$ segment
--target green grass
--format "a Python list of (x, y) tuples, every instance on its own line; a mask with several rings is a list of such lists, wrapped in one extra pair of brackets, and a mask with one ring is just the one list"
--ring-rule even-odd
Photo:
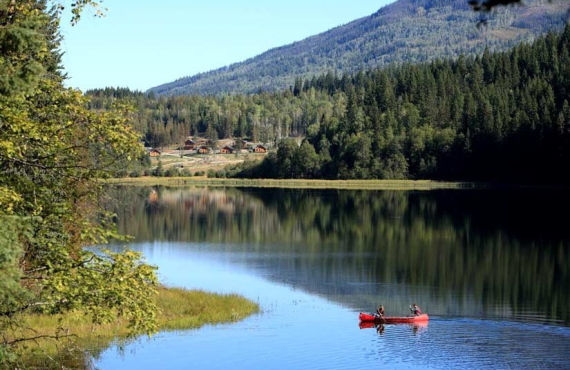
[(160, 330), (175, 330), (197, 328), (207, 324), (213, 324), (239, 321), (252, 314), (259, 312), (259, 307), (257, 304), (237, 295), (220, 295), (199, 291), (188, 291), (180, 289), (162, 289), (159, 295), (160, 298), (158, 303), (162, 313), (159, 319)]
[[(91, 355), (96, 355), (115, 342), (121, 342), (128, 341), (129, 330), (125, 321), (120, 319), (113, 323), (102, 325), (93, 325), (87, 315), (80, 311), (74, 311), (61, 316), (57, 315), (31, 314), (21, 317), (23, 326), (34, 330), (21, 330), (13, 334), (19, 337), (27, 337), (45, 335), (53, 335), (59, 327), (64, 328), (61, 334), (70, 334), (74, 336), (67, 339), (44, 339), (33, 342), (25, 342), (15, 349), (21, 360), (20, 367), (25, 368), (81, 368), (88, 367), (87, 362)], [(198, 291), (191, 291), (173, 288), (161, 288), (156, 298), (156, 302), (160, 310), (158, 317), (159, 331), (169, 331), (195, 329), (205, 325), (234, 322), (241, 320), (252, 314), (259, 312), (259, 306), (255, 303), (237, 295), (221, 295)]]
[(452, 182), (444, 182), (429, 180), (317, 180), (295, 179), (242, 179), (220, 178), (192, 177), (141, 177), (137, 178), (130, 178), (108, 179), (104, 181), (109, 184), (144, 186), (162, 185), (171, 186), (209, 186), (214, 187), (219, 186), (250, 187), (285, 188), (314, 189), (352, 189), (356, 190), (360, 189), (367, 190), (422, 190), (445, 189), (454, 189), (471, 188), (478, 185), (472, 183)]

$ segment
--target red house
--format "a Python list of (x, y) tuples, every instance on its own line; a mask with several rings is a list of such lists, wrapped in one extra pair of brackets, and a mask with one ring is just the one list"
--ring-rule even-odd
[(208, 154), (210, 153), (210, 149), (208, 147), (204, 146), (200, 146), (197, 150), (197, 153), (200, 154)]
[(190, 139), (187, 139), (184, 144), (184, 150), (192, 150), (194, 149), (196, 145), (194, 141)]
[(267, 153), (267, 148), (262, 145), (257, 145), (254, 150), (255, 153)]
[(232, 154), (234, 152), (234, 148), (233, 148), (229, 146), (224, 146), (220, 151), (221, 154)]

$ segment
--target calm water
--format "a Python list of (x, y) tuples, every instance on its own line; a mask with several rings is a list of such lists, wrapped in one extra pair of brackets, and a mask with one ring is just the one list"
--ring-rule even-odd
[[(236, 292), (260, 303), (263, 312), (236, 324), (209, 326), (199, 330), (167, 333), (104, 351), (94, 362), (101, 369), (253, 368), (276, 369), (306, 368), (320, 369), (411, 368), (564, 368), (570, 366), (570, 232), (566, 210), (570, 208), (570, 196), (558, 191), (500, 190), (413, 192), (323, 191), (260, 189), (121, 189), (111, 192), (111, 208), (118, 212), (121, 230), (137, 237), (132, 247), (143, 252), (149, 262), (158, 266), (160, 278), (166, 285), (228, 293)], [(432, 318), (427, 327), (386, 326), (380, 334), (375, 328), (359, 329), (357, 316), (359, 311), (372, 311), (379, 302), (385, 305), (388, 314), (405, 314), (411, 302), (417, 302)]]

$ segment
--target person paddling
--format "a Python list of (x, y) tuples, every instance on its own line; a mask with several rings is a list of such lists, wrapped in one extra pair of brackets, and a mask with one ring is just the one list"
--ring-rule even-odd
[(422, 315), (422, 312), (419, 306), (415, 303), (410, 306), (410, 309), (413, 315), (416, 316)]
[(377, 310), (376, 315), (377, 317), (382, 318), (383, 318), (385, 314), (384, 310), (384, 306), (382, 305), (380, 305)]

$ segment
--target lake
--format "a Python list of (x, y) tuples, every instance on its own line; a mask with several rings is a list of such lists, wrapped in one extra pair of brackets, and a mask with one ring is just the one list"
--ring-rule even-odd
[[(554, 189), (516, 189), (405, 191), (359, 191), (244, 188), (156, 188), (118, 187), (109, 192), (109, 208), (117, 213), (120, 230), (136, 237), (130, 248), (143, 252), (148, 262), (159, 267), (159, 277), (165, 285), (223, 293), (238, 293), (259, 303), (263, 312), (236, 324), (208, 326), (198, 330), (170, 332), (111, 347), (94, 358), (95, 366), (102, 369), (259, 368), (274, 369), (462, 368), (562, 368), (570, 366), (570, 229), (568, 225), (569, 193)], [(427, 326), (393, 325), (360, 329), (358, 312), (372, 312), (379, 303), (384, 305), (388, 315), (406, 315), (414, 301), (432, 318)]]

